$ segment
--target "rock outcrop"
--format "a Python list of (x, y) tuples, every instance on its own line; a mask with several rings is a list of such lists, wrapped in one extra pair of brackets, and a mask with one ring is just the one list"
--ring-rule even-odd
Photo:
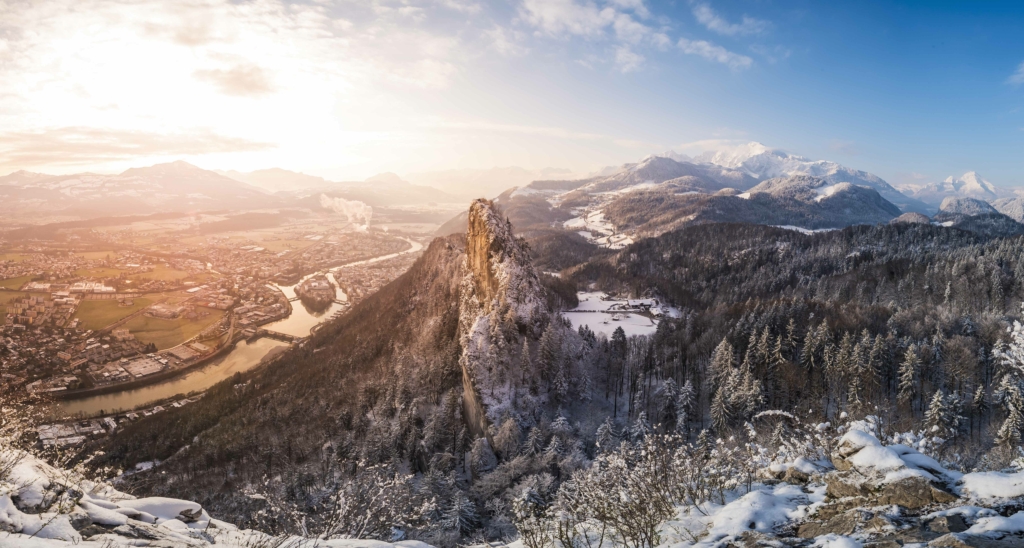
[(516, 333), (535, 335), (546, 319), (547, 313), (540, 281), (530, 262), (529, 253), (525, 243), (515, 236), (511, 224), (489, 200), (474, 201), (469, 210), (466, 250), (466, 275), (461, 285), (459, 334), (462, 347), (460, 362), (463, 375), (464, 398), (464, 415), (470, 434), (476, 437), (487, 436), (489, 424), (500, 418), (499, 410), (515, 404), (522, 376), (513, 373), (507, 345)]
[(300, 537), (273, 536), (254, 530), (243, 530), (231, 524), (212, 518), (197, 502), (161, 497), (137, 498), (119, 491), (108, 484), (85, 479), (75, 471), (57, 468), (28, 453), (0, 445), (0, 462), (9, 465), (0, 470), (0, 547), (62, 548), (67, 547), (101, 548), (142, 547), (163, 548), (221, 546), (228, 548), (264, 546), (305, 546), (309, 542), (324, 547), (349, 548), (371, 545), (381, 548), (403, 546), (407, 548), (430, 548), (422, 542), (402, 542), (395, 544), (376, 541), (338, 539), (308, 541)]

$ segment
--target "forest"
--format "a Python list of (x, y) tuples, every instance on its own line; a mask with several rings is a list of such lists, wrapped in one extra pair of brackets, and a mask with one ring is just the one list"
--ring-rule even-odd
[[(197, 404), (143, 420), (111, 437), (92, 465), (130, 467), (139, 462), (161, 460), (160, 468), (126, 477), (126, 488), (133, 493), (190, 498), (238, 523), (268, 531), (334, 534), (378, 539), (413, 538), (438, 546), (520, 538), (531, 548), (588, 537), (572, 527), (597, 520), (623, 545), (653, 546), (656, 526), (680, 500), (708, 500), (755, 477), (753, 448), (776, 455), (797, 447), (808, 455), (829, 454), (829, 433), (846, 421), (874, 420), (881, 436), (911, 436), (945, 467), (963, 472), (1004, 468), (1018, 457), (1024, 418), (1024, 379), (1014, 365), (1010, 330), (1024, 300), (1024, 263), (1020, 237), (990, 238), (958, 229), (916, 224), (861, 226), (811, 234), (750, 224), (705, 224), (645, 239), (617, 252), (580, 253), (586, 243), (571, 239), (568, 251), (542, 232), (535, 248), (529, 238), (517, 240), (545, 270), (572, 257), (588, 257), (553, 276), (538, 273), (545, 312), (531, 328), (515, 322), (507, 304), (489, 311), (487, 352), (477, 357), (487, 370), (472, 377), (484, 401), (506, 402), (490, 409), (487, 434), (473, 437), (466, 421), (463, 332), (467, 239), (461, 234), (436, 239), (410, 270), (274, 365), (217, 386)], [(575, 305), (575, 290), (598, 290), (631, 297), (656, 296), (681, 308), (681, 318), (663, 320), (654, 335), (628, 337), (620, 330), (608, 339), (584, 327), (573, 329), (558, 313)], [(629, 485), (653, 503), (611, 508), (619, 503), (599, 496), (610, 485)], [(671, 493), (652, 487), (671, 484)], [(694, 468), (709, 472), (692, 478)]]

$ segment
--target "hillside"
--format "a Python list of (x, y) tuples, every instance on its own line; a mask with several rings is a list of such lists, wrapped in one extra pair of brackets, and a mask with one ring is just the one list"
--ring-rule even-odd
[[(1008, 321), (1017, 317), (1024, 292), (1018, 238), (999, 238), (927, 224), (859, 226), (815, 234), (749, 224), (711, 223), (688, 226), (586, 259), (555, 278), (537, 274), (527, 245), (494, 204), (480, 200), (467, 212), (468, 234), (437, 238), (409, 271), (272, 365), (217, 386), (197, 403), (141, 420), (110, 438), (98, 463), (125, 466), (159, 459), (160, 467), (125, 478), (124, 488), (138, 496), (168, 496), (190, 500), (240, 526), (295, 533), (298, 517), (310, 532), (328, 525), (339, 493), (356, 493), (384, 484), (403, 493), (403, 504), (387, 516), (410, 538), (441, 546), (514, 538), (547, 529), (548, 509), (580, 516), (579, 528), (601, 523), (622, 543), (641, 534), (672, 540), (672, 516), (712, 499), (686, 498), (687, 473), (714, 461), (721, 487), (718, 505), (690, 524), (701, 539), (737, 538), (743, 531), (725, 526), (724, 506), (764, 496), (769, 507), (796, 506), (775, 481), (810, 487), (821, 513), (788, 514), (755, 529), (762, 535), (791, 539), (806, 524), (805, 538), (826, 537), (831, 517), (855, 508), (896, 503), (903, 523), (927, 541), (930, 513), (979, 502), (954, 482), (963, 473), (1004, 468), (1013, 458), (1014, 414), (995, 395), (1002, 384), (1019, 382), (1003, 357)], [(850, 420), (874, 421), (878, 443), (858, 439), (859, 447), (893, 447), (901, 470), (919, 470), (925, 456), (937, 462), (925, 483), (903, 486), (926, 497), (868, 500), (844, 507), (830, 477), (841, 481), (848, 453), (835, 453)], [(590, 293), (659, 299), (670, 313), (645, 334), (600, 334), (558, 314), (577, 304), (557, 295), (585, 287)], [(620, 504), (612, 515), (572, 504), (571, 491), (584, 485), (598, 501), (612, 484), (644, 490), (657, 505)], [(614, 516), (648, 510), (651, 529), (632, 530)], [(779, 181), (750, 197), (806, 190), (809, 184)], [(599, 312), (576, 311), (571, 317), (602, 329)], [(926, 440), (915, 457), (897, 447), (901, 439)], [(836, 535), (853, 535), (868, 518), (857, 517)], [(815, 432), (812, 443), (796, 451), (791, 443)], [(983, 522), (980, 514), (968, 519), (962, 530)], [(943, 436), (926, 434), (936, 424)]]
[(654, 191), (630, 193), (609, 202), (603, 209), (608, 219), (619, 229), (641, 235), (657, 235), (686, 225), (716, 222), (740, 222), (773, 225), (797, 226), (809, 229), (836, 228), (857, 224), (886, 222), (899, 215), (899, 209), (882, 198), (872, 189), (842, 183), (830, 186), (825, 179), (804, 177), (774, 179), (761, 183), (745, 193), (733, 195), (690, 193), (675, 193)]
[(29, 175), (23, 172), (0, 177), (0, 191), (11, 215), (20, 217), (34, 215), (82, 217), (86, 218), (107, 215), (142, 214), (159, 212), (213, 210), (240, 210), (272, 207), (275, 203), (267, 194), (257, 188), (210, 171), (204, 170), (182, 161), (141, 168), (131, 168), (117, 175), (80, 174), (57, 176)]

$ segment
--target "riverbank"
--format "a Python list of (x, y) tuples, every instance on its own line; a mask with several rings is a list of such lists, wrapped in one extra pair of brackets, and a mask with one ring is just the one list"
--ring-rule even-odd
[(214, 385), (237, 374), (253, 370), (277, 360), (292, 345), (270, 338), (262, 338), (253, 342), (239, 341), (232, 351), (205, 365), (170, 380), (133, 389), (56, 402), (56, 410), (68, 416), (96, 417), (151, 406), (158, 402), (170, 399), (177, 399), (184, 395), (190, 396), (204, 392)]

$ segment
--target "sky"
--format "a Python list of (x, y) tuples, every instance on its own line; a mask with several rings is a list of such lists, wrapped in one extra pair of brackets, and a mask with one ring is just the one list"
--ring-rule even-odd
[(1024, 4), (1007, 2), (857, 2), (684, 0), (319, 0), (308, 2), (269, 0), (135, 0), (0, 0), (0, 174), (21, 169), (50, 173), (111, 172), (180, 158), (209, 169), (251, 170), (278, 167), (342, 180), (361, 179), (386, 170), (398, 173), (516, 165), (530, 169), (560, 167), (582, 173), (669, 150), (690, 154), (755, 141), (814, 159), (827, 159), (877, 174), (892, 183), (930, 182), (973, 169), (1000, 187), (1024, 184)]

